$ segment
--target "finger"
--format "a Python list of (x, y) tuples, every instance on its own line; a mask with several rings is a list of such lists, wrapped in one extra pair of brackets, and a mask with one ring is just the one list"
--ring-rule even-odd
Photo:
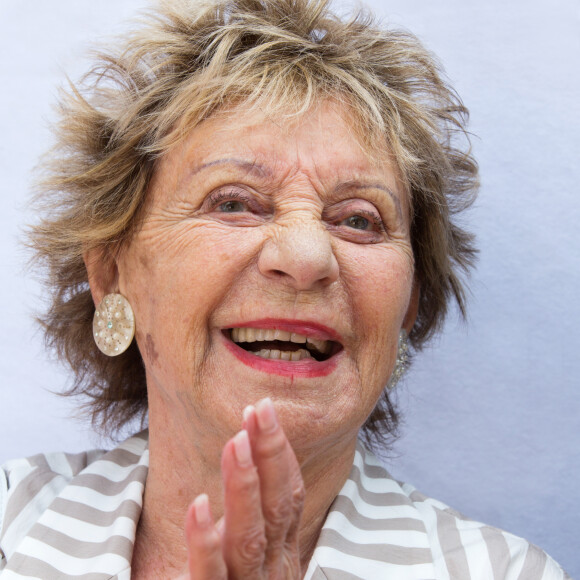
[(185, 529), (188, 552), (188, 563), (189, 579), (194, 580), (225, 580), (227, 576), (227, 570), (223, 555), (221, 538), (214, 524), (210, 509), (208, 497), (205, 493), (196, 498), (189, 508), (186, 516)]
[(282, 568), (286, 568), (290, 561), (299, 570), (298, 530), (304, 499), (304, 487), (298, 462), (281, 426), (278, 422), (271, 399), (264, 399), (256, 405), (254, 417), (248, 417), (248, 424), (254, 423), (252, 433), (252, 445), (254, 460), (258, 470), (262, 508), (268, 545), (266, 553), (266, 566), (271, 573), (279, 573)]
[(256, 429), (255, 408), (253, 405), (248, 405), (243, 411), (243, 416), (242, 429), (247, 430), (251, 442)]
[(244, 579), (261, 577), (265, 557), (266, 539), (262, 514), (258, 476), (257, 470), (254, 464), (247, 431), (242, 430), (226, 444), (222, 457), (222, 471), (224, 482), (224, 557), (230, 574), (229, 578)]

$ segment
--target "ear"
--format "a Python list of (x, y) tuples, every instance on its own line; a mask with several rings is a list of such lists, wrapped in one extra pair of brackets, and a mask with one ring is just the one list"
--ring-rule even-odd
[(105, 295), (116, 291), (118, 287), (118, 271), (116, 262), (109, 252), (101, 248), (94, 248), (83, 253), (83, 258), (87, 272), (89, 285), (94, 303), (97, 308)]
[(402, 328), (404, 328), (409, 335), (414, 325), (418, 312), (420, 296), (420, 287), (415, 277), (408, 306), (407, 311), (404, 318)]

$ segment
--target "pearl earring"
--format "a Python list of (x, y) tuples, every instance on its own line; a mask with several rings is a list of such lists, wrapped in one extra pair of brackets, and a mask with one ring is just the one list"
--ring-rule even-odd
[(96, 344), (100, 351), (109, 356), (117, 356), (125, 352), (132, 342), (135, 332), (135, 323), (134, 314), (130, 304), (126, 298), (120, 294), (113, 293), (106, 295), (96, 309), (93, 320), (93, 336)]

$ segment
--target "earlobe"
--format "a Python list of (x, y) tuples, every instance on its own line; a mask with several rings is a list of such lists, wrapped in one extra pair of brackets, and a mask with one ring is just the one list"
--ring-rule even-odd
[(83, 258), (87, 272), (88, 281), (95, 307), (99, 305), (105, 295), (116, 291), (118, 284), (118, 270), (116, 261), (106, 250), (99, 248), (93, 248), (83, 253)]
[(406, 330), (409, 335), (415, 323), (418, 313), (419, 304), (420, 298), (420, 287), (416, 279), (414, 281), (410, 299), (406, 314), (404, 319), (402, 328)]

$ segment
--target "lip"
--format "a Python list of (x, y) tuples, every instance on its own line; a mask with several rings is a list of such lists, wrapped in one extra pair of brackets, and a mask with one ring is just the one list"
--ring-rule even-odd
[(223, 328), (226, 329), (244, 327), (266, 329), (283, 330), (303, 335), (320, 340), (328, 340), (336, 342), (343, 343), (342, 337), (333, 329), (319, 323), (311, 321), (267, 318), (239, 323), (235, 323)]
[[(344, 349), (342, 349), (325, 361), (317, 361), (313, 359), (292, 362), (288, 361), (264, 359), (245, 350), (229, 339), (222, 333), (223, 339), (228, 350), (243, 364), (261, 372), (289, 377), (306, 378), (313, 378), (326, 376), (333, 372)], [(319, 323), (308, 321), (268, 318), (259, 320), (247, 321), (226, 326), (223, 330), (242, 327), (283, 330), (300, 334), (319, 340), (329, 340), (343, 344), (340, 335), (334, 330)]]

